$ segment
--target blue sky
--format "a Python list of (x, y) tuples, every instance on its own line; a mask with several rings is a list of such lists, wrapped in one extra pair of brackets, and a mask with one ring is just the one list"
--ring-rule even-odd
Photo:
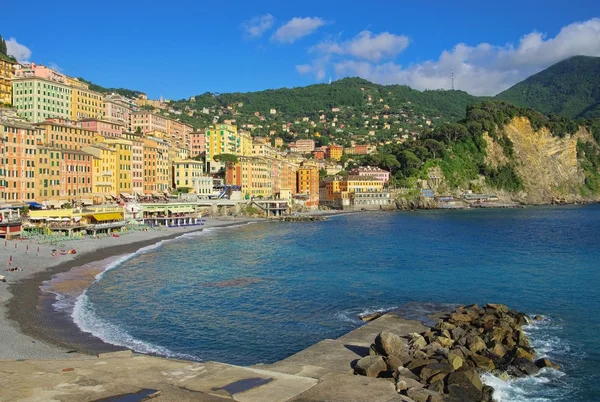
[(493, 95), (530, 75), (567, 57), (578, 54), (600, 56), (600, 0), (505, 0), (501, 1), (447, 0), (266, 1), (258, 2), (241, 1), (217, 2), (190, 1), (162, 2), (160, 7), (153, 7), (151, 1), (114, 1), (92, 2), (56, 0), (51, 3), (31, 0), (25, 9), (20, 1), (3, 3), (0, 33), (8, 42), (9, 50), (20, 59), (56, 67), (70, 76), (81, 76), (104, 86), (123, 87), (144, 91), (152, 98), (178, 99), (205, 92), (251, 91), (272, 88), (302, 86), (348, 76), (360, 76), (375, 82), (407, 84), (418, 89), (450, 88), (450, 75), (455, 71), (457, 88), (476, 94)]

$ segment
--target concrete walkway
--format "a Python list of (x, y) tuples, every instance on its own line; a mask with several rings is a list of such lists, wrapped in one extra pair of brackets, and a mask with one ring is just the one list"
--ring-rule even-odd
[[(279, 402), (289, 401), (300, 402), (326, 401), (333, 402), (389, 402), (406, 400), (396, 393), (393, 383), (385, 379), (376, 379), (352, 375), (353, 365), (358, 359), (369, 354), (369, 347), (377, 334), (383, 330), (392, 331), (402, 336), (412, 332), (421, 332), (425, 328), (420, 322), (404, 320), (393, 311), (335, 340), (324, 340), (296, 354), (274, 364), (243, 367), (211, 362), (197, 363), (134, 354), (128, 351), (101, 355), (97, 358), (54, 360), (0, 361), (0, 402), (13, 401), (47, 402), (52, 401), (98, 401), (107, 400), (120, 402), (118, 396), (130, 396), (121, 402), (139, 401), (143, 397), (153, 396), (152, 401), (200, 401)], [(132, 398), (132, 394), (137, 394), (137, 398)]]

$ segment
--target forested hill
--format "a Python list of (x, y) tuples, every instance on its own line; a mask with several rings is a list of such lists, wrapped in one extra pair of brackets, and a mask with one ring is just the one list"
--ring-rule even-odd
[(464, 117), (465, 110), (467, 105), (475, 102), (479, 99), (462, 91), (447, 91), (439, 90), (422, 92), (406, 86), (396, 85), (379, 85), (360, 78), (345, 78), (329, 84), (319, 84), (289, 89), (285, 88), (255, 92), (217, 94), (206, 93), (195, 96), (195, 101), (181, 100), (174, 103), (196, 109), (206, 107), (223, 107), (243, 103), (243, 110), (247, 110), (253, 113), (257, 111), (268, 116), (270, 109), (276, 109), (283, 117), (294, 118), (311, 115), (334, 108), (350, 107), (359, 111), (380, 103), (388, 105), (390, 109), (399, 109), (410, 101), (415, 108), (428, 114), (438, 114), (450, 119)]
[(574, 118), (600, 118), (600, 57), (577, 56), (562, 61), (530, 77), (499, 94), (495, 98), (507, 101), (522, 107), (530, 107), (548, 115), (553, 114)]

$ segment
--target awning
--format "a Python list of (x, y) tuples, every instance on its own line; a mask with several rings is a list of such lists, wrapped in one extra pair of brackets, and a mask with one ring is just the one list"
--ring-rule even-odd
[(123, 192), (124, 193), (120, 193), (121, 197), (126, 198), (133, 198), (133, 196), (131, 194)]
[(194, 212), (194, 209), (191, 207), (184, 207), (180, 208), (168, 208), (168, 210), (172, 213), (189, 213)]
[(97, 221), (103, 221), (118, 220), (122, 220), (123, 218), (121, 214), (119, 213), (105, 213), (101, 214), (92, 214), (93, 218)]
[(55, 208), (61, 208), (62, 205), (66, 203), (67, 202), (62, 201), (52, 200), (48, 201), (45, 201), (45, 204), (48, 206)]
[(89, 199), (81, 199), (80, 201), (82, 205), (88, 206), (89, 205), (93, 205), (93, 200)]
[(35, 208), (40, 209), (44, 207), (45, 206), (36, 202), (27, 202), (27, 203), (31, 208)]

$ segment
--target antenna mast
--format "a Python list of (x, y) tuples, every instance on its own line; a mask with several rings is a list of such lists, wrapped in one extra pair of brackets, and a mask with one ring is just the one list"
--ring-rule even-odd
[(455, 76), (454, 69), (452, 69), (452, 84), (451, 88), (452, 90), (456, 89), (454, 87), (454, 80)]

